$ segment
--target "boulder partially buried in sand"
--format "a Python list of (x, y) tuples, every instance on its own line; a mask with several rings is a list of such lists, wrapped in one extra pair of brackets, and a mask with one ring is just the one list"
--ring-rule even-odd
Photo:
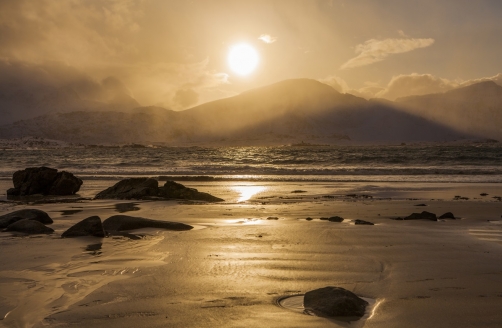
[(340, 287), (333, 287), (329, 286), (307, 292), (304, 296), (304, 309), (311, 312), (318, 316), (325, 317), (362, 317), (365, 313), (366, 306), (370, 304), (350, 291)]
[(158, 194), (158, 181), (152, 178), (130, 178), (121, 181), (101, 192), (96, 195), (95, 199), (143, 199), (151, 197), (156, 197)]
[(10, 224), (4, 231), (19, 232), (30, 234), (50, 234), (54, 232), (54, 230), (46, 226), (38, 221), (25, 219), (23, 219)]
[(49, 195), (74, 195), (79, 189), (83, 182), (72, 174), (65, 171), (59, 172), (55, 169), (46, 167), (39, 167), (37, 168), (27, 168), (24, 170), (16, 171), (13, 175), (13, 180), (14, 188), (7, 190), (7, 195), (12, 196), (27, 196), (36, 194)]
[(24, 209), (16, 211), (0, 216), (0, 229), (8, 227), (11, 224), (24, 219), (37, 221), (43, 224), (52, 224), (53, 221), (46, 212), (40, 210), (34, 209)]
[(173, 181), (167, 181), (163, 187), (159, 188), (158, 181), (152, 178), (129, 178), (121, 181), (109, 188), (97, 194), (95, 198), (100, 199), (159, 199), (157, 198), (170, 199), (199, 200), (209, 202), (218, 202), (224, 200), (206, 193), (197, 191), (197, 189), (189, 188)]
[(110, 217), (103, 222), (103, 227), (106, 232), (111, 233), (109, 232), (120, 231), (137, 229), (144, 228), (157, 228), (169, 230), (182, 231), (194, 229), (189, 225), (181, 223), (176, 222), (162, 221), (143, 218), (139, 217), (135, 217), (122, 215), (116, 215)]
[(67, 238), (85, 236), (105, 237), (105, 232), (101, 220), (99, 216), (92, 216), (85, 219), (72, 226), (61, 235), (62, 238)]

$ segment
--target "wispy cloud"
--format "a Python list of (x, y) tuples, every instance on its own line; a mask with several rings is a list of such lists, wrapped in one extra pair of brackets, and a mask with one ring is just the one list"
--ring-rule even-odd
[(434, 43), (434, 39), (430, 38), (424, 39), (407, 38), (409, 39), (387, 39), (383, 40), (371, 39), (362, 44), (359, 44), (356, 48), (357, 56), (351, 59), (341, 66), (341, 69), (346, 69), (363, 66), (382, 61), (390, 55), (408, 52), (413, 50), (430, 46)]
[(272, 36), (268, 34), (262, 34), (258, 39), (268, 44), (269, 44), (273, 43), (277, 41), (277, 37)]

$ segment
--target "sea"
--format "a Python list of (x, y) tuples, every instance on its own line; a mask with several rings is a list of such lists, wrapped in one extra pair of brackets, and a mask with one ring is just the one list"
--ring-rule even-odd
[(167, 147), (163, 148), (129, 147), (62, 148), (56, 149), (10, 149), (0, 150), (0, 179), (11, 179), (14, 172), (23, 168), (45, 166), (68, 171), (84, 179), (119, 179), (127, 177), (147, 176), (161, 179), (170, 179), (200, 181), (224, 180), (235, 181), (334, 181), (357, 182), (423, 182), (502, 183), (502, 144), (435, 145), (367, 146), (287, 146), (265, 147)]

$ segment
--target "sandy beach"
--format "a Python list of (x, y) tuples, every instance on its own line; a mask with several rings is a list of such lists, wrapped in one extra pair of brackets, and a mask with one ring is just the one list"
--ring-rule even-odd
[[(2, 248), (0, 278), (0, 326), (5, 327), (386, 327), (500, 327), (502, 323), (502, 204), (494, 196), (502, 195), (500, 184), (437, 184), (397, 183), (199, 182), (191, 181), (183, 184), (225, 199), (223, 203), (210, 204), (182, 201), (132, 201), (82, 200), (77, 202), (28, 205), (0, 202), (0, 215), (25, 207), (45, 210), (54, 220), (52, 235), (17, 236), (5, 232), (0, 234)], [(277, 305), (277, 300), (284, 296), (297, 295), (325, 286), (343, 287), (374, 302), (365, 319), (349, 323), (307, 315)], [(194, 230), (178, 232), (153, 229), (141, 229), (133, 232), (144, 236), (139, 241), (121, 237), (60, 239), (61, 233), (80, 220), (96, 214), (104, 219), (119, 213), (153, 219), (186, 223), (194, 226)], [(441, 215), (452, 211), (459, 220), (419, 221), (392, 220), (423, 210)], [(85, 180), (78, 196), (88, 198), (117, 181)], [(341, 223), (318, 220), (336, 215), (346, 219)], [(374, 222), (374, 226), (354, 225), (355, 218)], [(11, 181), (0, 181), (0, 190), (7, 190)], [(454, 200), (456, 195), (470, 199)]]

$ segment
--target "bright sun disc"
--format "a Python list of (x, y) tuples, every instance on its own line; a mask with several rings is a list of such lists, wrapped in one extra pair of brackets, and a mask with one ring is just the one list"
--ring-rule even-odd
[(259, 61), (259, 57), (257, 52), (254, 48), (247, 44), (239, 44), (233, 46), (230, 50), (228, 57), (228, 63), (232, 71), (240, 75), (247, 75), (255, 70), (257, 66)]

